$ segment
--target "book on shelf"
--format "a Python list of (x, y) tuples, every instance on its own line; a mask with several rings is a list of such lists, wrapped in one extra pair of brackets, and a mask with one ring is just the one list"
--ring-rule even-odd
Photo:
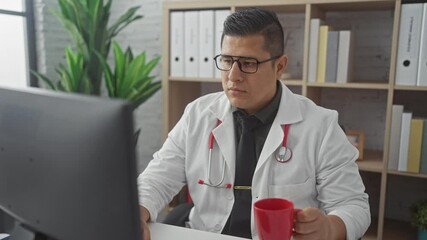
[(415, 173), (419, 173), (420, 169), (421, 151), (423, 133), (423, 129), (424, 119), (412, 119), (411, 122), (410, 136), (408, 154), (408, 160), (407, 171), (410, 172)]
[(423, 12), (423, 3), (405, 3), (401, 5), (401, 12), (399, 32), (399, 37), (397, 49), (396, 79), (396, 85), (406, 85), (415, 86), (417, 82), (417, 75), (419, 55), (420, 45), (421, 23)]
[(353, 33), (349, 30), (341, 30), (343, 31), (339, 31), (339, 39), (337, 67), (337, 74), (336, 78), (337, 83), (346, 83), (351, 81), (351, 77), (353, 61), (353, 37), (354, 39)]
[(323, 25), (325, 26), (320, 26), (319, 35), (318, 59), (317, 74), (317, 82), (321, 83), (325, 83), (326, 73), (327, 51), (328, 37), (328, 33), (331, 29), (331, 27), (327, 25)]
[(424, 119), (423, 135), (422, 139), (421, 160), (420, 169), (420, 173), (425, 174), (427, 174), (427, 119)]
[(402, 113), (403, 115), (404, 106), (402, 105), (393, 105), (392, 108), (391, 128), (390, 135), (389, 151), (388, 162), (388, 169), (393, 170), (398, 170), (399, 157), (400, 143), (401, 135)]
[(408, 156), (409, 148), (409, 143), (411, 126), (412, 112), (404, 112), (402, 115), (401, 133), (400, 142), (399, 158), (398, 167), (398, 171), (407, 171)]
[(334, 83), (336, 82), (337, 76), (338, 53), (339, 37), (339, 31), (329, 31), (328, 34), (327, 42), (326, 61), (326, 63), (325, 82)]
[(318, 59), (319, 41), (319, 36), (320, 26), (324, 24), (324, 21), (320, 19), (316, 18), (310, 20), (309, 44), (309, 48), (308, 69), (308, 82), (316, 82), (317, 76)]

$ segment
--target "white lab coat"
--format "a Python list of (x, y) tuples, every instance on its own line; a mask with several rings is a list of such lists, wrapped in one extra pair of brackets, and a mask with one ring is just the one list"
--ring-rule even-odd
[[(312, 101), (302, 96), (293, 94), (284, 84), (279, 108), (261, 153), (254, 173), (252, 190), (253, 202), (259, 199), (270, 197), (279, 197), (292, 200), (297, 208), (314, 207), (322, 209), (325, 213), (339, 216), (346, 223), (347, 239), (356, 239), (362, 236), (370, 224), (370, 213), (367, 195), (355, 161), (358, 156), (357, 149), (350, 144), (337, 122), (338, 118), (337, 112), (316, 106)], [(154, 154), (154, 158), (138, 179), (140, 204), (148, 209), (154, 222), (158, 213), (186, 183), (195, 206), (190, 213), (190, 224), (192, 228), (220, 233), (226, 223), (234, 202), (233, 189), (216, 188), (198, 184), (199, 179), (206, 181), (208, 168), (208, 143), (210, 132), (214, 134), (216, 142), (213, 151), (211, 169), (211, 181), (216, 182), (221, 178), (222, 164), (226, 164), (224, 184), (229, 183), (233, 184), (235, 169), (235, 135), (233, 117), (230, 104), (224, 93), (220, 92), (201, 97), (188, 105), (182, 117), (169, 134), (162, 148)], [(279, 163), (274, 158), (275, 151), (281, 146), (284, 134), (282, 128), (283, 124), (290, 124), (287, 146), (293, 150), (293, 159), (287, 163)], [(252, 214), (252, 237), (258, 239)], [(217, 125), (218, 118), (223, 123)]]

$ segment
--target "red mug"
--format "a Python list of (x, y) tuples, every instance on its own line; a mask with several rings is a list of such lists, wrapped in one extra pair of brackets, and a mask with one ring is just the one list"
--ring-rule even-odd
[(287, 240), (291, 239), (293, 231), (295, 215), (301, 209), (295, 209), (293, 202), (289, 201), (285, 199), (277, 198), (267, 198), (255, 202), (254, 207), (255, 226), (256, 226), (260, 240)]

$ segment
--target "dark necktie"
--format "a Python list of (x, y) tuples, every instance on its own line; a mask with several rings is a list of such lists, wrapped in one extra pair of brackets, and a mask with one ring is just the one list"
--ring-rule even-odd
[(235, 186), (251, 186), (253, 174), (257, 163), (256, 154), (256, 148), (255, 141), (254, 128), (258, 126), (260, 122), (254, 115), (244, 115), (244, 113), (238, 112), (238, 116), (240, 120), (242, 128), (241, 135), (237, 146), (236, 163)]
[(235, 182), (234, 184), (235, 188), (234, 193), (235, 197), (235, 201), (229, 218), (223, 232), (225, 234), (247, 238), (251, 238), (251, 229), (250, 224), (252, 200), (251, 190), (246, 187), (252, 186), (252, 179), (255, 169), (257, 163), (254, 130), (261, 122), (253, 115), (249, 116), (239, 111), (236, 113), (240, 122), (242, 129), (236, 152), (236, 163)]

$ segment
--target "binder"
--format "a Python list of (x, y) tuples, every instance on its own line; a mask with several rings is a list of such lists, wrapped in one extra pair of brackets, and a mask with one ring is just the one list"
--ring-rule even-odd
[(411, 124), (412, 114), (413, 113), (409, 112), (407, 113), (403, 113), (402, 115), (401, 134), (400, 143), (399, 160), (398, 167), (398, 171), (407, 171), (408, 156), (409, 150), (409, 144), (410, 134)]
[[(214, 56), (221, 53), (221, 39), (223, 31), (223, 26), (224, 22), (227, 17), (231, 13), (230, 10), (216, 10), (215, 13), (215, 37), (214, 35), (215, 41), (215, 49)], [(214, 72), (215, 74), (215, 78), (221, 78), (221, 71), (219, 70), (214, 66), (215, 70)]]
[(400, 27), (397, 56), (396, 77), (396, 85), (408, 85), (415, 86), (417, 81), (418, 57), (419, 57), (420, 43), (421, 23), (423, 11), (423, 3), (417, 3), (413, 4), (402, 4), (401, 9)]
[(398, 170), (399, 154), (400, 146), (401, 132), (402, 116), (404, 108), (404, 106), (402, 105), (393, 105), (392, 108), (391, 130), (390, 134), (390, 138), (388, 164), (388, 169), (394, 170)]
[(316, 82), (317, 74), (318, 57), (319, 41), (319, 33), (320, 27), (324, 22), (323, 20), (319, 19), (311, 19), (310, 24), (310, 33), (309, 38), (310, 36), (309, 45), (309, 50), (308, 71), (308, 82)]
[(175, 77), (184, 77), (184, 12), (180, 11), (170, 12), (170, 76)]
[(349, 30), (339, 31), (339, 40), (338, 53), (337, 76), (337, 83), (346, 83), (351, 81), (352, 68), (353, 48), (353, 36), (351, 31)]
[(198, 77), (199, 73), (199, 53), (198, 55), (199, 46), (198, 48), (199, 42), (199, 11), (185, 11), (184, 14), (184, 56), (184, 77)]
[(328, 33), (327, 48), (326, 61), (326, 66), (325, 81), (328, 82), (335, 83), (337, 78), (337, 73), (338, 55), (339, 33), (338, 31), (331, 31), (329, 32)]
[(408, 160), (407, 171), (410, 172), (415, 173), (419, 173), (420, 169), (421, 153), (422, 142), (423, 130), (424, 119), (412, 119), (411, 122), (410, 138), (409, 145), (408, 156)]
[(427, 3), (423, 3), (423, 14), (421, 26), (420, 48), (419, 59), (418, 67), (417, 80), (417, 85), (420, 86), (427, 86)]
[(199, 77), (212, 78), (214, 77), (214, 66), (215, 64), (213, 59), (214, 55), (214, 10), (206, 10), (204, 11), (199, 11), (199, 60), (200, 67), (199, 68)]

